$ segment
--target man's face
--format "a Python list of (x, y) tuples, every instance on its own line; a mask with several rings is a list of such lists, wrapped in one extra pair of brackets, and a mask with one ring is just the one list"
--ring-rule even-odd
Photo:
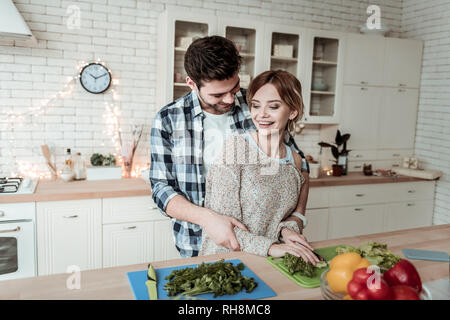
[[(190, 85), (191, 89), (196, 90), (199, 98), (202, 109), (213, 114), (223, 114), (228, 112), (234, 107), (235, 95), (240, 90), (240, 80), (237, 73), (232, 77), (225, 80), (214, 80), (207, 82), (203, 81), (201, 88), (199, 90), (196, 84), (192, 82), (192, 86)], [(188, 78), (188, 83), (193, 80)]]

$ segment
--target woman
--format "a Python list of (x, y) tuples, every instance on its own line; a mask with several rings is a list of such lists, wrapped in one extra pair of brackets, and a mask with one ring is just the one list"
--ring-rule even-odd
[[(283, 71), (266, 71), (255, 78), (250, 85), (247, 94), (247, 100), (252, 118), (257, 130), (240, 135), (230, 137), (225, 143), (221, 154), (209, 169), (206, 181), (205, 206), (221, 214), (234, 217), (244, 224), (250, 231), (245, 231), (239, 228), (234, 228), (241, 250), (258, 255), (280, 257), (288, 253), (301, 257), (315, 265), (319, 260), (312, 251), (313, 249), (302, 235), (296, 222), (286, 220), (299, 205), (299, 196), (304, 179), (300, 172), (301, 168), (301, 157), (284, 143), (287, 130), (293, 130), (295, 122), (303, 115), (303, 106), (300, 81), (290, 73)], [(218, 246), (205, 235), (199, 255), (227, 252), (226, 248)], [(279, 240), (282, 236), (284, 243)]]

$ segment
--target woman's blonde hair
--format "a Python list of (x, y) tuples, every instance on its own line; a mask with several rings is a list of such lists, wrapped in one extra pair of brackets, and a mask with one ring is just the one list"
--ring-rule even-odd
[(280, 70), (274, 71), (265, 71), (253, 79), (248, 88), (246, 97), (249, 108), (251, 108), (251, 101), (258, 90), (263, 86), (270, 83), (275, 86), (283, 102), (287, 104), (290, 110), (299, 112), (294, 119), (288, 121), (287, 126), (287, 130), (293, 134), (297, 120), (302, 118), (304, 110), (304, 107), (302, 95), (302, 89), (300, 81), (292, 74), (286, 71)]

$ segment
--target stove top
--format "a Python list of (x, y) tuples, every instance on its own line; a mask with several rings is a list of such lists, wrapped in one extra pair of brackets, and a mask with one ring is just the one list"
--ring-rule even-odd
[(30, 178), (14, 177), (10, 177), (8, 178), (4, 177), (0, 177), (0, 195), (27, 194), (33, 194), (35, 190), (38, 180), (34, 180)]

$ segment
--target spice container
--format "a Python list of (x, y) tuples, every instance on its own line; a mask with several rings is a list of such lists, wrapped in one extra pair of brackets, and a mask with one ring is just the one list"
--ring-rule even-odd
[(80, 152), (77, 152), (75, 156), (73, 158), (73, 163), (74, 179), (77, 180), (82, 180), (86, 179), (86, 165), (84, 160), (82, 157)]

